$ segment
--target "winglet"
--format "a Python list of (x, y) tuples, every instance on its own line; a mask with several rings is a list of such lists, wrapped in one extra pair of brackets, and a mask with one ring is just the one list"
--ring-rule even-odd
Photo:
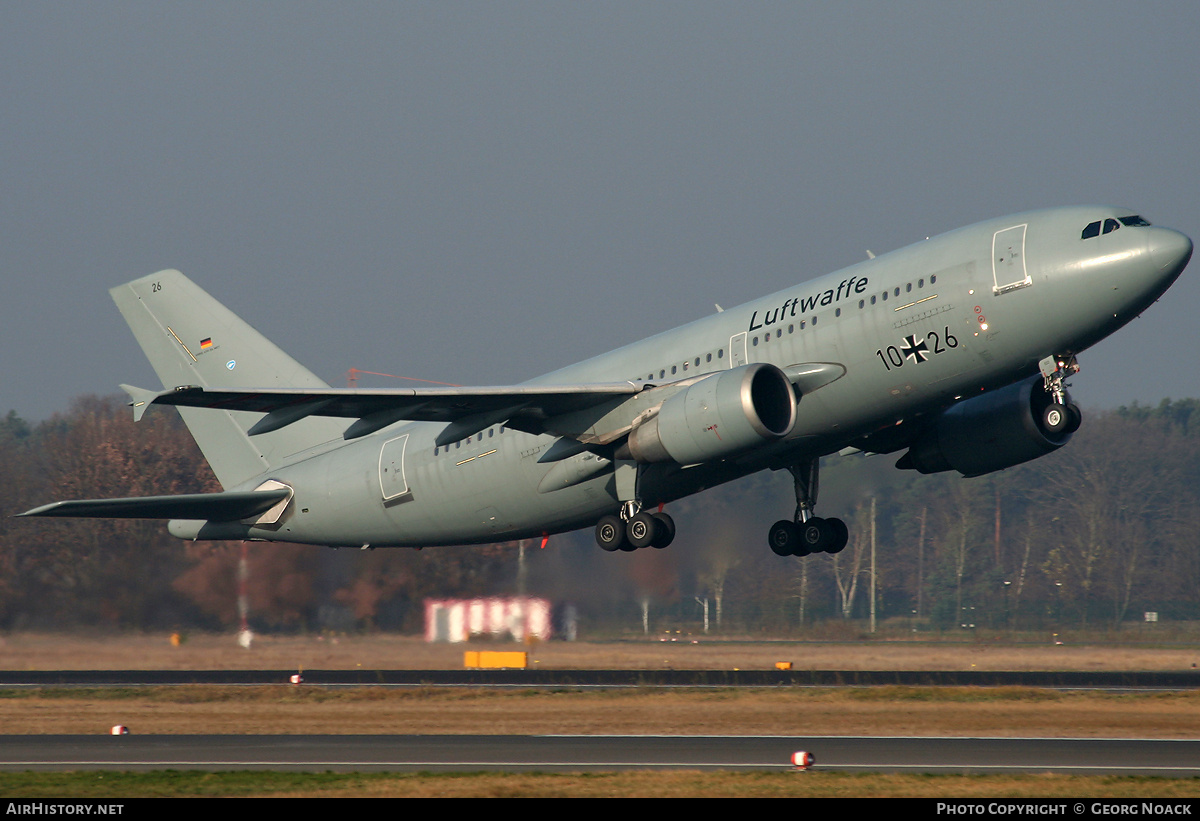
[(140, 421), (147, 409), (164, 391), (152, 391), (121, 383), (120, 388), (130, 396), (131, 400), (129, 404), (133, 409), (134, 418), (135, 422)]

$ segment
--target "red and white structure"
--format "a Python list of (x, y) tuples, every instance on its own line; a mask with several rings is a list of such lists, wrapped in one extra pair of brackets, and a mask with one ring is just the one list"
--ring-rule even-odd
[(551, 608), (549, 600), (526, 597), (515, 597), (507, 598), (494, 597), (475, 599), (425, 599), (425, 641), (463, 642), (475, 637), (523, 641), (527, 638), (545, 640), (551, 637)]
[(806, 751), (797, 751), (792, 754), (791, 763), (796, 770), (807, 770), (815, 764), (815, 757), (810, 753)]

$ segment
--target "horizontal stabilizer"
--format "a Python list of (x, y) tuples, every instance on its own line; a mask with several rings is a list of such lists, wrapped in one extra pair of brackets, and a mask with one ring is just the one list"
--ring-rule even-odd
[(192, 519), (214, 521), (234, 521), (255, 516), (266, 511), (291, 493), (291, 488), (283, 487), (270, 490), (86, 500), (64, 501), (48, 504), (17, 515), (24, 517), (69, 517), (167, 519)]

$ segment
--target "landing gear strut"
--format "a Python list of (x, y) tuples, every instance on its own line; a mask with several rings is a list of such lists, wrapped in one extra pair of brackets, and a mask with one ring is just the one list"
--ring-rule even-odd
[(1067, 435), (1075, 432), (1080, 426), (1082, 419), (1081, 411), (1070, 399), (1065, 386), (1065, 379), (1079, 371), (1079, 366), (1073, 354), (1062, 356), (1048, 356), (1039, 362), (1039, 368), (1042, 374), (1044, 390), (1052, 397), (1052, 402), (1043, 410), (1040, 425), (1044, 433), (1050, 436)]
[(645, 466), (632, 461), (621, 460), (616, 463), (616, 485), (621, 504), (620, 515), (607, 515), (600, 518), (595, 529), (595, 538), (600, 547), (607, 551), (633, 551), (644, 547), (665, 548), (673, 541), (676, 530), (672, 517), (660, 511), (651, 513), (642, 510), (642, 503), (640, 495), (640, 481)]
[(769, 530), (768, 541), (772, 551), (781, 556), (803, 556), (820, 552), (835, 554), (844, 549), (848, 541), (848, 528), (842, 520), (836, 518), (824, 519), (813, 515), (818, 490), (819, 460), (814, 458), (787, 467), (793, 477), (797, 505), (793, 521), (779, 520)]

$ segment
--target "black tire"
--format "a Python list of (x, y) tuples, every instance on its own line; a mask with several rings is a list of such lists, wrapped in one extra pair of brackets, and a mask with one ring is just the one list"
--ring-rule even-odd
[(617, 516), (611, 515), (605, 515), (599, 520), (595, 529), (595, 538), (600, 547), (606, 551), (613, 552), (621, 549), (623, 545), (627, 543), (625, 523)]
[(657, 512), (652, 514), (659, 526), (655, 538), (652, 542), (651, 546), (657, 549), (661, 549), (668, 546), (672, 543), (676, 533), (676, 527), (672, 517), (664, 512)]
[(1066, 406), (1069, 419), (1067, 427), (1067, 433), (1074, 433), (1080, 428), (1082, 421), (1082, 413), (1078, 406), (1074, 404), (1069, 404)]
[(786, 520), (779, 520), (770, 529), (768, 535), (769, 546), (776, 555), (785, 557), (795, 555), (795, 551), (800, 545), (800, 536), (799, 529), (794, 522)]
[(1046, 407), (1042, 415), (1042, 428), (1044, 433), (1050, 436), (1057, 436), (1067, 432), (1071, 417), (1067, 406), (1057, 403), (1052, 403)]
[(655, 541), (659, 527), (658, 522), (650, 513), (642, 512), (632, 517), (626, 524), (626, 537), (629, 543), (636, 549), (648, 547)]
[(804, 551), (795, 555), (804, 555), (815, 552), (824, 552), (833, 541), (833, 533), (828, 522), (824, 519), (815, 516), (800, 525), (800, 543)]
[(831, 518), (826, 521), (831, 529), (832, 541), (824, 551), (829, 554), (836, 554), (842, 551), (846, 546), (848, 542), (848, 528), (842, 519), (835, 518)]

